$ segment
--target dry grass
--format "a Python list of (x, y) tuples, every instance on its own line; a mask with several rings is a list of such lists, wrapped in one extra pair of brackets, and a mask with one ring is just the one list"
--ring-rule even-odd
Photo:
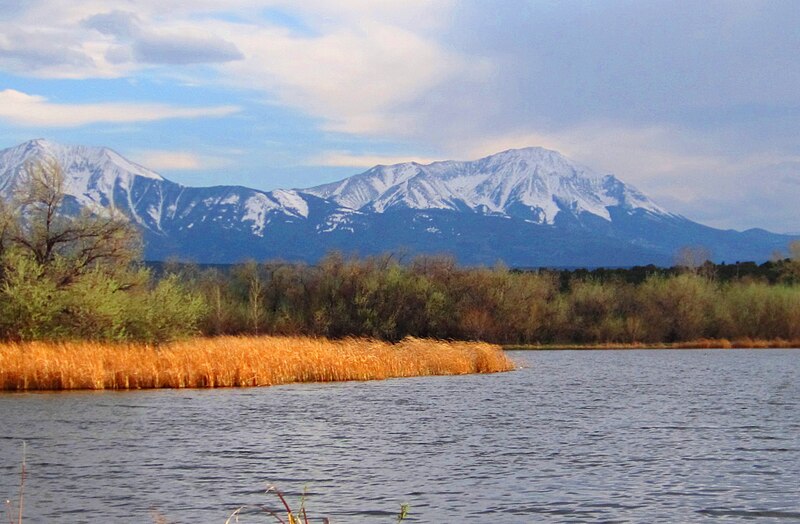
[(118, 345), (88, 342), (41, 342), (0, 344), (0, 390), (37, 390), (187, 388), (264, 386), (300, 382), (318, 382), (383, 379), (393, 377), (501, 372), (513, 369), (514, 365), (499, 346), (482, 343), (435, 341), (409, 338), (395, 344), (365, 339), (332, 340), (300, 337), (266, 337), (225, 337), (192, 339), (154, 348), (146, 345)]

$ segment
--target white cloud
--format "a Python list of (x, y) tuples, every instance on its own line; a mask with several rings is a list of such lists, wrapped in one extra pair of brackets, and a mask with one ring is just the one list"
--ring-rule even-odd
[(145, 150), (134, 153), (133, 155), (140, 164), (145, 166), (150, 169), (157, 171), (204, 170), (226, 167), (232, 163), (229, 159), (201, 154), (189, 151), (148, 150)]
[(290, 105), (323, 120), (323, 128), (332, 131), (364, 135), (377, 135), (388, 132), (396, 136), (412, 133), (417, 130), (413, 114), (402, 110), (433, 88), (469, 72), (476, 65), (442, 47), (437, 42), (411, 30), (377, 20), (361, 20), (357, 23), (334, 27), (315, 35), (297, 35), (288, 30), (261, 26), (228, 26), (225, 38), (236, 43), (245, 56), (244, 60), (222, 66), (225, 76), (243, 86), (258, 87), (282, 104)]
[[(134, 3), (124, 0), (85, 0), (78, 2), (67, 0), (27, 0), (24, 7), (19, 8), (4, 19), (0, 18), (0, 68), (27, 76), (43, 78), (116, 78), (132, 74), (148, 64), (182, 65), (202, 63), (218, 63), (241, 58), (241, 54), (234, 44), (214, 34), (202, 15), (210, 11), (209, 2), (181, 3), (144, 0)], [(135, 15), (124, 10), (136, 9)], [(258, 2), (238, 2), (244, 5)]]
[[(413, 136), (425, 123), (411, 107), (431, 89), (480, 71), (484, 74), (488, 64), (452, 51), (438, 42), (436, 30), (447, 25), (447, 15), (454, 5), (453, 1), (413, 0), (310, 2), (235, 0), (224, 4), (204, 0), (178, 3), (141, 0), (134, 5), (125, 0), (96, 1), (32, 0), (14, 17), (0, 22), (0, 43), (0, 67), (22, 74), (46, 78), (108, 78), (132, 76), (147, 65), (187, 65), (200, 63), (212, 66), (221, 73), (219, 80), (242, 88), (260, 90), (270, 102), (291, 106), (318, 120), (323, 130), (360, 135)], [(289, 13), (311, 29), (302, 33), (276, 24), (262, 12), (270, 7)], [(175, 75), (178, 70), (161, 68), (155, 74)], [(238, 21), (222, 16), (231, 12), (241, 15)]]
[(25, 93), (11, 89), (0, 91), (0, 118), (16, 125), (28, 127), (74, 127), (97, 123), (120, 123), (143, 122), (179, 118), (221, 117), (240, 111), (236, 106), (195, 107), (179, 107), (161, 104), (111, 103), (79, 104), (63, 104), (50, 102), (44, 97)]

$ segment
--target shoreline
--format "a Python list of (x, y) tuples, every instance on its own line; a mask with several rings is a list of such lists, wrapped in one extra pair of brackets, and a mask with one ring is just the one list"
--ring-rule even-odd
[(592, 343), (582, 344), (578, 343), (521, 345), (508, 344), (502, 346), (504, 351), (551, 351), (574, 350), (643, 350), (684, 349), (688, 350), (709, 349), (800, 349), (800, 340), (769, 339), (769, 340), (744, 338), (731, 340), (725, 339), (702, 339), (684, 342), (660, 343)]

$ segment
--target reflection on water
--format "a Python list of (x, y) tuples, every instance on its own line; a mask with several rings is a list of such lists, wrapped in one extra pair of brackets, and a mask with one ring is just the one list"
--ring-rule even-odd
[[(495, 523), (627, 521), (791, 521), (800, 519), (800, 350), (630, 351), (515, 353), (524, 369), (499, 375), (403, 379), (379, 382), (283, 386), (261, 389), (0, 394), (0, 498), (17, 496), (22, 439), (28, 442), (27, 522), (150, 522), (158, 514), (175, 523), (222, 522), (238, 506), (277, 503), (263, 492), (269, 482), (278, 485), (294, 500), (307, 484), (311, 512), (340, 523), (362, 522), (391, 523), (402, 501), (411, 504), (410, 522), (454, 522)], [(264, 515), (246, 516), (242, 522), (270, 522)]]

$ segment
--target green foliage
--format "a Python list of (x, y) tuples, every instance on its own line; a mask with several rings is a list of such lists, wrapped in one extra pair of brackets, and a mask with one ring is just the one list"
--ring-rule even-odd
[[(192, 285), (209, 305), (201, 323), (205, 333), (250, 333), (299, 334), (330, 337), (367, 336), (396, 341), (406, 336), (482, 340), (503, 344), (653, 342), (676, 342), (707, 338), (792, 338), (800, 335), (799, 285), (771, 284), (772, 278), (757, 279), (746, 268), (760, 268), (755, 265), (735, 265), (745, 276), (737, 281), (719, 266), (704, 265), (702, 271), (668, 270), (636, 272), (633, 279), (622, 270), (560, 272), (521, 272), (503, 268), (462, 268), (446, 257), (422, 257), (403, 264), (391, 255), (353, 260), (334, 252), (315, 266), (277, 262), (239, 266), (226, 274), (215, 269), (199, 274)], [(768, 271), (778, 271), (779, 265), (764, 265)], [(253, 323), (253, 311), (259, 311), (258, 324)]]
[(8, 253), (2, 258), (3, 281), (0, 287), (0, 332), (7, 338), (18, 340), (30, 340), (43, 338), (57, 334), (61, 330), (58, 322), (62, 308), (61, 299), (57, 286), (47, 275), (44, 267), (30, 257), (15, 253)]
[(97, 268), (84, 274), (68, 286), (59, 286), (55, 278), (47, 272), (47, 268), (25, 254), (11, 253), (3, 257), (4, 278), (0, 290), (0, 337), (17, 340), (59, 339), (111, 340), (116, 341), (136, 340), (157, 343), (195, 334), (201, 318), (206, 313), (205, 304), (199, 293), (192, 291), (174, 275), (165, 277), (153, 284), (148, 271), (141, 269), (110, 273)]
[(56, 162), (28, 165), (11, 205), (0, 205), (0, 337), (20, 340), (51, 339), (139, 340), (157, 343), (194, 333), (205, 310), (200, 294), (190, 290), (176, 276), (167, 276), (153, 284), (149, 271), (136, 268), (141, 242), (137, 230), (127, 221), (112, 212), (105, 215), (71, 214), (64, 208), (63, 173)]
[(783, 261), (782, 266), (782, 281), (785, 283), (800, 284), (800, 239), (789, 243), (789, 258)]
[(187, 288), (177, 275), (170, 274), (159, 279), (153, 288), (130, 295), (130, 310), (127, 316), (128, 326), (128, 338), (156, 343), (178, 339), (199, 333), (197, 327), (206, 311), (206, 303), (200, 294)]
[(410, 511), (410, 505), (406, 503), (402, 503), (400, 509), (400, 510), (396, 518), (396, 522), (401, 522), (405, 520), (408, 516)]
[[(107, 272), (95, 269), (74, 282), (70, 287), (59, 291), (64, 305), (60, 317), (61, 333), (70, 338), (112, 340), (120, 341), (132, 338), (130, 327), (135, 301), (133, 292), (125, 291), (119, 279)], [(138, 286), (144, 285), (149, 277), (146, 271), (140, 271), (130, 275), (131, 279), (136, 278)]]
[(715, 296), (714, 283), (704, 277), (690, 273), (686, 273), (671, 278), (653, 277), (640, 286), (638, 297), (638, 306), (645, 324), (648, 328), (647, 341), (654, 342), (668, 342), (692, 340), (712, 335), (711, 327), (714, 319)]
[(591, 280), (574, 282), (570, 292), (567, 296), (568, 325), (571, 333), (570, 340), (577, 342), (604, 342), (624, 339), (622, 321), (617, 312), (619, 305), (617, 295), (619, 287), (601, 283)]

